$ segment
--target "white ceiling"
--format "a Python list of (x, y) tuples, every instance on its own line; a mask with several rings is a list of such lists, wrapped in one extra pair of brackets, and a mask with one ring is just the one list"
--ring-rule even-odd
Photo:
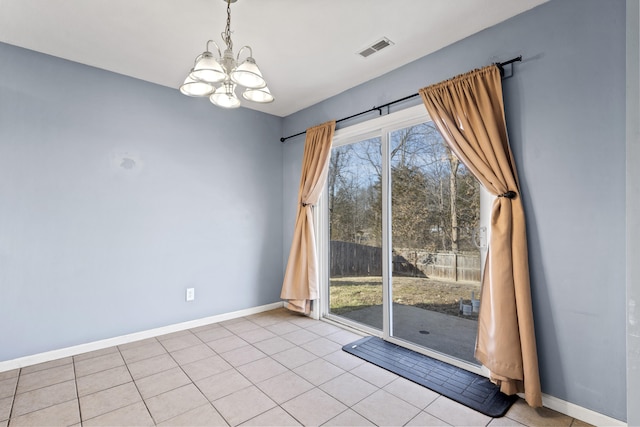
[[(231, 5), (234, 52), (244, 45), (250, 46), (276, 100), (270, 104), (243, 102), (243, 106), (279, 116), (286, 116), (396, 68), (547, 1), (543, 0), (239, 0)], [(0, 41), (177, 89), (194, 63), (194, 58), (204, 50), (208, 38), (223, 45), (220, 35), (226, 24), (226, 0), (0, 0)], [(356, 53), (385, 36), (395, 44), (365, 59)]]

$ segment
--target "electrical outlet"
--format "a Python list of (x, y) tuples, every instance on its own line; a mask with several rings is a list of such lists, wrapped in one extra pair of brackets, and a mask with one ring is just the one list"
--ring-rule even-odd
[(195, 292), (194, 288), (187, 288), (186, 291), (186, 300), (187, 302), (192, 301), (194, 301), (195, 297)]

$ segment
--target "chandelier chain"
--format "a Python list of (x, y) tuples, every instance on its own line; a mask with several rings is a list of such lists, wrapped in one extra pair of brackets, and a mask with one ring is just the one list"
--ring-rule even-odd
[(233, 43), (231, 39), (231, 32), (230, 28), (231, 24), (231, 11), (230, 7), (231, 1), (227, 0), (227, 20), (225, 30), (223, 34), (222, 33), (222, 37), (229, 50), (233, 51)]

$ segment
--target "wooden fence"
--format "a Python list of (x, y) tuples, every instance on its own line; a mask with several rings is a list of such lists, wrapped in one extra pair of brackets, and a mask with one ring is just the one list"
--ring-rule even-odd
[(437, 253), (430, 256), (430, 262), (426, 263), (425, 274), (429, 277), (455, 281), (480, 282), (480, 259), (479, 255), (471, 254)]
[(377, 276), (382, 276), (382, 248), (363, 245), (349, 242), (335, 241), (330, 241), (330, 271), (331, 277)]
[[(443, 280), (455, 281), (480, 282), (480, 258), (478, 254), (429, 253), (423, 250), (409, 249), (395, 249), (392, 261), (394, 274), (417, 277), (425, 277)], [(382, 248), (348, 242), (336, 241), (330, 241), (330, 273), (332, 277), (382, 276)]]

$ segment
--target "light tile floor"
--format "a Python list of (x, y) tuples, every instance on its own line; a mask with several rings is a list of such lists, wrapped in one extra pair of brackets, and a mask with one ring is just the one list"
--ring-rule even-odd
[(371, 425), (406, 426), (585, 426), (582, 422), (550, 410), (533, 410), (519, 400), (504, 417), (492, 419), (389, 372), (361, 360), (342, 351), (341, 346), (361, 337), (333, 325), (303, 317), (280, 309), (66, 358), (7, 372), (0, 372), (0, 427), (34, 425), (61, 426), (240, 426), (367, 426)]

